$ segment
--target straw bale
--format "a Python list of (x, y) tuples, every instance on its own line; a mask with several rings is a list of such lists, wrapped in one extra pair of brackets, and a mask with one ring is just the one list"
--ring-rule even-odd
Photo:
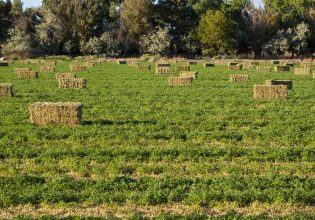
[(55, 72), (55, 65), (41, 65), (40, 68), (40, 72), (45, 73), (51, 73)]
[(15, 67), (14, 72), (17, 76), (19, 78), (29, 79), (33, 79), (38, 78), (38, 73), (29, 68), (16, 68)]
[(44, 65), (45, 67), (45, 65), (52, 66), (56, 66), (57, 65), (57, 61), (55, 60), (41, 60), (40, 63)]
[(277, 65), (276, 67), (275, 65), (275, 71), (277, 72), (279, 72), (284, 71), (282, 72), (286, 71), (290, 71), (290, 67), (289, 66), (281, 65)]
[(173, 77), (169, 78), (169, 86), (192, 86), (193, 78), (181, 77)]
[(138, 70), (142, 70), (143, 71), (147, 70), (151, 70), (151, 65), (139, 64), (137, 67)]
[(307, 68), (315, 68), (315, 64), (311, 62), (302, 62), (301, 65), (302, 67)]
[(76, 74), (74, 73), (60, 73), (56, 74), (56, 79), (57, 81), (62, 78), (76, 78)]
[(269, 73), (273, 70), (272, 69), (271, 67), (263, 66), (258, 66), (260, 67), (256, 67), (257, 72), (268, 73)]
[(190, 71), (190, 66), (186, 65), (178, 65), (176, 68), (176, 69), (178, 72), (185, 71)]
[(278, 60), (273, 60), (272, 59), (271, 64), (275, 64), (276, 65), (280, 64), (280, 61)]
[(190, 65), (197, 65), (197, 62), (195, 61), (188, 61), (187, 64)]
[(229, 65), (228, 68), (230, 70), (240, 70), (244, 67), (243, 66), (242, 64), (239, 64), (235, 65)]
[(65, 125), (77, 125), (81, 124), (82, 113), (82, 109), (83, 107), (82, 103), (62, 103), (38, 102), (33, 104), (29, 107), (30, 117), (31, 124), (40, 125), (54, 124)]
[(13, 96), (13, 85), (9, 83), (0, 83), (0, 97), (8, 96), (9, 97)]
[(214, 67), (215, 64), (213, 63), (204, 63), (204, 67)]
[(288, 90), (291, 90), (293, 87), (293, 81), (291, 80), (266, 80), (266, 85), (280, 85), (287, 86)]
[(86, 65), (72, 64), (70, 66), (70, 71), (73, 72), (78, 72), (87, 70), (87, 66)]
[(294, 70), (294, 74), (297, 75), (311, 75), (311, 68), (303, 67), (301, 68), (295, 68)]
[(288, 87), (283, 85), (254, 85), (254, 98), (259, 99), (287, 99), (288, 97)]
[(170, 63), (157, 63), (157, 67), (170, 67), (171, 66)]
[(174, 69), (173, 69), (169, 67), (158, 67), (160, 68), (156, 68), (156, 75), (166, 75), (173, 74), (175, 73)]
[(228, 62), (228, 67), (232, 66), (236, 66), (240, 63), (236, 62)]
[(123, 65), (127, 64), (127, 61), (123, 60), (119, 60), (118, 59), (117, 64)]
[(0, 67), (5, 67), (9, 66), (9, 63), (7, 62), (0, 62)]
[(313, 73), (313, 79), (315, 79), (315, 73)]
[(87, 79), (75, 78), (59, 78), (58, 81), (59, 88), (66, 89), (81, 89), (86, 88), (87, 81), (85, 80)]
[(296, 62), (291, 61), (293, 62), (288, 62), (282, 64), (285, 66), (294, 67), (295, 63)]
[(231, 74), (230, 77), (230, 82), (245, 82), (250, 80), (250, 76), (249, 75), (241, 74)]
[(180, 73), (180, 77), (183, 78), (191, 78), (196, 79), (198, 75), (198, 72), (196, 71), (183, 71), (181, 72)]

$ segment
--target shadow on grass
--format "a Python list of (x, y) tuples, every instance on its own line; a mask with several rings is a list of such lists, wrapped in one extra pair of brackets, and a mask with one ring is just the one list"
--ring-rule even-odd
[(101, 120), (91, 121), (83, 121), (82, 125), (87, 125), (85, 126), (92, 125), (124, 125), (128, 124), (133, 125), (137, 125), (141, 124), (148, 125), (154, 125), (158, 122), (155, 121), (147, 120), (140, 121), (142, 120), (130, 120), (118, 121), (114, 121), (102, 119)]

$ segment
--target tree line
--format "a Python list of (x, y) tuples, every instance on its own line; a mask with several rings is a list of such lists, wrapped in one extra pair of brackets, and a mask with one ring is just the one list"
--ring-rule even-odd
[(277, 57), (286, 55), (295, 56), (311, 56), (315, 49), (315, 0), (264, 0), (264, 7), (258, 7), (250, 0), (70, 0), (44, 0), (41, 7), (23, 9), (23, 2), (19, 0), (0, 0), (0, 37), (1, 53), (7, 57), (16, 58), (32, 57), (47, 55), (99, 55), (112, 57), (133, 56), (139, 56), (146, 54), (178, 56), (205, 55), (219, 57), (235, 56), (244, 57)]

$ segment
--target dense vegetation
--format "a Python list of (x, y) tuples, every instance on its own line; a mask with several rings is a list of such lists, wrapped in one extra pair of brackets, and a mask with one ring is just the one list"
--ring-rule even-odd
[[(153, 71), (139, 71), (134, 68), (112, 63), (103, 64), (77, 75), (88, 79), (88, 88), (83, 90), (59, 90), (53, 74), (40, 74), (40, 78), (35, 80), (20, 80), (13, 75), (13, 68), (26, 66), (18, 62), (10, 67), (0, 67), (0, 81), (14, 83), (15, 98), (0, 98), (0, 211), (0, 216), (9, 213), (9, 207), (27, 215), (41, 215), (35, 210), (40, 206), (46, 214), (58, 215), (58, 210), (67, 210), (75, 216), (84, 213), (84, 208), (96, 209), (92, 212), (110, 216), (119, 213), (123, 216), (159, 216), (163, 213), (203, 219), (212, 214), (227, 218), (239, 218), (245, 215), (265, 218), (269, 216), (309, 217), (314, 214), (315, 194), (314, 164), (315, 156), (315, 104), (314, 81), (310, 76), (294, 76), (292, 71), (267, 74), (258, 73), (254, 70), (247, 69), (241, 71), (250, 74), (251, 80), (245, 83), (230, 83), (228, 75), (234, 71), (228, 71), (226, 66), (205, 69), (201, 64), (191, 67), (200, 73), (192, 88), (170, 88), (167, 84), (167, 77), (154, 76)], [(84, 125), (75, 127), (51, 125), (42, 127), (31, 125), (29, 121), (28, 105), (38, 101), (78, 101), (84, 104)], [(271, 79), (294, 79), (294, 89), (290, 91), (288, 100), (273, 100), (263, 101), (253, 99), (253, 84), (261, 84)], [(69, 61), (59, 61), (56, 72), (69, 72)], [(38, 64), (29, 64), (33, 69), (38, 70)]]
[(43, 7), (23, 9), (21, 0), (0, 0), (0, 43), (4, 45), (1, 52), (7, 57), (16, 58), (45, 55), (52, 55), (64, 54), (68, 55), (87, 54), (113, 56), (138, 56), (143, 54), (180, 55), (239, 56), (274, 57), (287, 55), (294, 56), (300, 56), (311, 55), (315, 48), (315, 15), (314, 0), (265, 0), (263, 5), (258, 6), (250, 0), (144, 0), (43, 0)]

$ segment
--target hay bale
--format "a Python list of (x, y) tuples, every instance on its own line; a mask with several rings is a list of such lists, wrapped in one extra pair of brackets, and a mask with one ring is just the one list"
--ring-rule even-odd
[(138, 70), (142, 70), (143, 71), (147, 70), (151, 70), (151, 65), (149, 65), (139, 64), (137, 67)]
[(170, 67), (171, 66), (170, 63), (157, 63), (157, 67)]
[(283, 85), (254, 85), (254, 98), (257, 99), (287, 99), (288, 97), (288, 87)]
[(57, 65), (57, 61), (55, 60), (41, 60), (40, 63), (44, 65), (43, 66), (47, 65), (48, 66), (56, 66)]
[(56, 79), (57, 81), (62, 78), (76, 78), (76, 74), (72, 73), (60, 73), (56, 74)]
[(168, 75), (173, 74), (175, 73), (174, 69), (173, 69), (169, 67), (158, 67), (160, 68), (156, 68), (156, 75)]
[(268, 73), (269, 73), (273, 70), (272, 69), (271, 67), (262, 66), (258, 66), (260, 67), (256, 67), (257, 72)]
[(9, 63), (7, 62), (0, 62), (0, 67), (5, 67), (9, 66)]
[(17, 76), (18, 78), (29, 79), (33, 79), (38, 78), (38, 73), (29, 68), (16, 68), (15, 67), (14, 72)]
[(293, 87), (293, 81), (291, 80), (266, 80), (266, 85), (280, 85), (287, 86), (288, 90), (291, 90)]
[(86, 68), (92, 68), (96, 67), (97, 64), (88, 62), (87, 61), (85, 65), (88, 67)]
[(315, 64), (311, 62), (302, 62), (301, 65), (302, 67), (307, 68), (315, 68)]
[(229, 65), (228, 68), (230, 70), (240, 70), (244, 67), (243, 66), (242, 64), (239, 64), (235, 65)]
[(0, 97), (6, 97), (4, 96), (11, 97), (13, 96), (13, 85), (9, 83), (0, 83)]
[(294, 67), (295, 63), (296, 62), (286, 62), (282, 64), (285, 66)]
[(278, 60), (273, 60), (272, 59), (271, 64), (278, 65), (280, 64), (280, 61)]
[(184, 65), (180, 65), (176, 67), (177, 72), (186, 71), (190, 71), (190, 66)]
[(51, 73), (55, 72), (55, 65), (41, 65), (40, 68), (40, 72), (45, 73)]
[(215, 64), (213, 63), (204, 63), (204, 65), (203, 63), (204, 67), (207, 67), (205, 68), (210, 67), (214, 67)]
[(87, 66), (86, 65), (72, 64), (70, 66), (70, 71), (73, 72), (78, 72), (87, 70)]
[(123, 60), (119, 60), (118, 59), (117, 64), (122, 65), (126, 65), (127, 63), (127, 61)]
[(66, 89), (81, 89), (86, 88), (87, 81), (85, 80), (87, 79), (74, 78), (68, 77), (64, 77), (66, 78), (58, 78), (58, 84), (59, 88)]
[(297, 75), (311, 75), (311, 68), (303, 67), (301, 68), (295, 68), (294, 70), (294, 74)]
[(192, 86), (193, 78), (181, 77), (173, 77), (169, 78), (169, 86)]
[(180, 77), (183, 78), (191, 78), (196, 79), (198, 75), (198, 72), (196, 71), (183, 71), (181, 72), (180, 73)]
[(278, 65), (276, 67), (275, 65), (275, 70), (276, 72), (280, 72), (283, 71), (281, 72), (290, 71), (290, 67), (285, 65)]
[(250, 80), (250, 76), (249, 75), (241, 74), (231, 74), (230, 77), (230, 82), (246, 82)]
[(29, 107), (30, 117), (31, 124), (40, 125), (54, 124), (65, 125), (77, 125), (81, 124), (82, 112), (82, 107), (83, 107), (82, 103), (62, 103), (38, 102), (33, 104)]
[(240, 63), (236, 62), (228, 62), (228, 67), (232, 66), (236, 66)]
[(188, 61), (187, 64), (190, 65), (197, 65), (197, 62), (195, 61)]

